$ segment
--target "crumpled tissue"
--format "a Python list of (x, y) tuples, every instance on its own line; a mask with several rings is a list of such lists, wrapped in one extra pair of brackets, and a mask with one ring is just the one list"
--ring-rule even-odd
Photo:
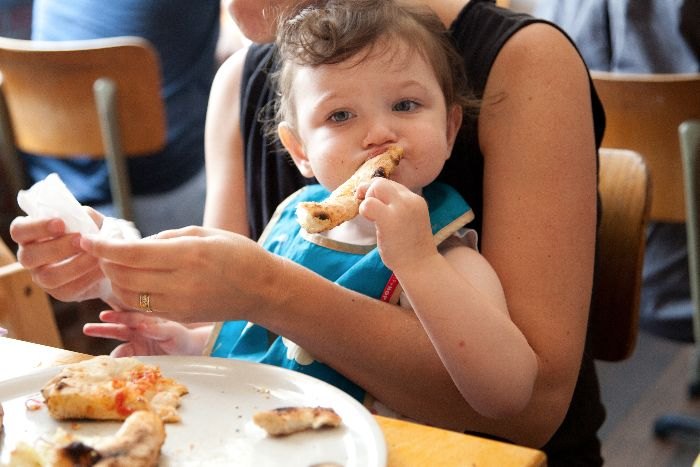
[[(121, 239), (138, 239), (142, 237), (134, 224), (128, 221), (109, 217), (105, 217), (101, 228), (99, 228), (56, 173), (52, 173), (43, 180), (37, 182), (27, 190), (20, 190), (17, 196), (17, 200), (20, 207), (30, 218), (59, 218), (63, 220), (69, 233), (78, 233), (86, 235), (95, 235), (99, 237)], [(100, 283), (97, 290), (97, 295), (87, 292), (82, 299), (95, 298), (105, 299), (111, 295), (111, 283), (105, 278)]]

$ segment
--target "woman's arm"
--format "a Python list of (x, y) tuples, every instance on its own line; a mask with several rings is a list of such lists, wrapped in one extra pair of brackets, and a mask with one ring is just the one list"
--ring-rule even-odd
[(479, 126), (479, 138), (485, 158), (484, 179), (484, 210), (481, 252), (497, 272), (504, 289), (511, 318), (524, 334), (537, 356), (539, 372), (531, 403), (521, 415), (510, 421), (510, 427), (494, 425), (489, 431), (526, 444), (540, 445), (554, 432), (566, 414), (577, 379), (584, 344), (592, 285), (596, 219), (596, 158), (589, 83), (584, 65), (574, 48), (564, 36), (551, 26), (536, 23), (521, 30), (506, 43), (496, 60), (487, 83)]
[(215, 227), (247, 235), (249, 231), (247, 221), (244, 162), (242, 150), (243, 144), (240, 129), (240, 104), (241, 76), (245, 57), (248, 48), (237, 51), (220, 67), (213, 82), (208, 105), (205, 132), (205, 148), (207, 187), (204, 221), (205, 226)]
[(468, 409), (436, 354), (423, 329), (413, 313), (346, 289), (289, 260), (271, 254), (251, 240), (231, 232), (195, 227), (188, 227), (139, 242), (126, 242), (83, 237), (81, 245), (90, 253), (105, 259), (103, 268), (113, 285), (114, 292), (134, 309), (138, 308), (139, 291), (149, 291), (154, 316), (185, 322), (202, 321), (247, 320), (255, 322), (294, 341), (400, 412), (436, 425), (459, 429), (467, 425), (464, 414), (455, 413), (459, 408)]

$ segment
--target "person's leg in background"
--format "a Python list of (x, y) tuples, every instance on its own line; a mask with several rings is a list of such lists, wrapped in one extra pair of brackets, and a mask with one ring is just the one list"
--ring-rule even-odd
[(692, 320), (693, 306), (690, 297), (690, 291), (686, 227), (684, 223), (651, 223), (648, 228), (640, 306), (640, 327), (652, 334), (684, 342), (693, 342), (693, 329)]

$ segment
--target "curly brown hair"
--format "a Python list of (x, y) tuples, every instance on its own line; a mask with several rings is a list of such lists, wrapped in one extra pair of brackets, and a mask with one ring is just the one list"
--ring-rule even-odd
[(268, 133), (276, 131), (277, 123), (285, 120), (294, 122), (292, 80), (295, 66), (317, 66), (340, 63), (357, 56), (394, 52), (389, 47), (399, 42), (409, 46), (409, 52), (417, 52), (431, 65), (442, 89), (447, 107), (459, 104), (469, 117), (478, 113), (479, 103), (468, 87), (463, 62), (441, 20), (429, 9), (404, 5), (396, 0), (327, 0), (318, 2), (279, 22), (276, 42), (281, 66), (273, 76), (277, 91), (277, 98), (273, 104), (274, 122), (269, 122)]

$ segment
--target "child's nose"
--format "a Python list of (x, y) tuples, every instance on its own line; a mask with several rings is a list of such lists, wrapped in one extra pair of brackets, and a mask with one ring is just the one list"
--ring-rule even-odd
[(375, 117), (368, 122), (368, 126), (366, 130), (366, 134), (363, 143), (364, 147), (368, 147), (377, 146), (385, 144), (397, 142), (398, 134), (394, 125), (385, 118), (379, 117)]

